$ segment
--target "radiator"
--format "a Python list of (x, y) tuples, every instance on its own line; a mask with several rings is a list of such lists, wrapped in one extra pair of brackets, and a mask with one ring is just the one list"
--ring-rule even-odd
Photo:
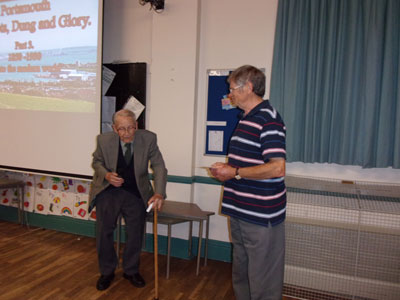
[(367, 182), (358, 182), (286, 176), (287, 191), (286, 252), (284, 287), (284, 294), (301, 299), (331, 300), (336, 299), (353, 299), (400, 300), (400, 184), (382, 184)]

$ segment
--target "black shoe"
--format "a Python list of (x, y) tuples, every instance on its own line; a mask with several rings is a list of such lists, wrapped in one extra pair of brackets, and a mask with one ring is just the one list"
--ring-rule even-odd
[(133, 275), (129, 275), (125, 273), (123, 275), (124, 278), (129, 280), (133, 286), (140, 288), (145, 286), (145, 281), (142, 276), (138, 273), (137, 273)]
[(99, 291), (105, 290), (109, 287), (114, 278), (114, 273), (113, 273), (109, 275), (101, 275), (97, 282), (96, 286), (97, 290), (101, 290)]

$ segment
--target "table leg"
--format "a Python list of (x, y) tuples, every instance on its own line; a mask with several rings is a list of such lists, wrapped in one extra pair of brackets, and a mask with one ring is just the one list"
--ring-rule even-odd
[(16, 190), (18, 194), (18, 222), (22, 225), (24, 224), (23, 215), (23, 209), (24, 205), (23, 202), (22, 187), (17, 187)]
[(204, 266), (207, 266), (208, 249), (209, 230), (209, 223), (210, 219), (208, 215), (207, 217), (206, 232), (205, 248), (205, 252), (204, 257), (205, 257), (204, 262)]
[(166, 278), (169, 279), (170, 267), (170, 258), (171, 242), (171, 224), (168, 224), (168, 234), (167, 257), (167, 271)]
[(143, 239), (142, 246), (142, 251), (146, 249), (146, 244), (147, 228), (147, 219), (145, 220), (144, 229)]
[(189, 238), (188, 253), (190, 259), (192, 256), (192, 235), (193, 221), (188, 222), (190, 223), (189, 228)]
[(199, 229), (199, 240), (198, 249), (197, 264), (196, 275), (200, 274), (199, 273), (200, 262), (201, 256), (201, 244), (202, 240), (203, 224), (203, 220), (200, 220)]
[(28, 229), (29, 229), (29, 225), (27, 213), (25, 211), (24, 199), (25, 193), (25, 188), (23, 184), (22, 189), (22, 212), (23, 216), (21, 217), (25, 218), (25, 222), (24, 222)]

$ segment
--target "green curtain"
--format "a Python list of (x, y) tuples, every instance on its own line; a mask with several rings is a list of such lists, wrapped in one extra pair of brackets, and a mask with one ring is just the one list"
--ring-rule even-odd
[(287, 129), (287, 155), (288, 161), (331, 163), (369, 167), (389, 167), (400, 168), (400, 0), (279, 0), (276, 28), (271, 84), (270, 100), (284, 118)]

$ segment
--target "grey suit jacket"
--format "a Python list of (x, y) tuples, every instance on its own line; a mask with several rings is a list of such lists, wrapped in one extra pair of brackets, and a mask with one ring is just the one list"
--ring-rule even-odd
[[(166, 198), (166, 193), (167, 171), (162, 155), (158, 147), (156, 134), (146, 130), (136, 130), (133, 141), (134, 167), (135, 177), (139, 191), (146, 207), (148, 201), (154, 193), (158, 193), (162, 195)], [(92, 166), (94, 170), (94, 174), (91, 188), (89, 196), (89, 203), (93, 206), (92, 202), (100, 192), (107, 188), (110, 184), (105, 178), (106, 172), (116, 172), (117, 167), (118, 155), (120, 144), (119, 136), (114, 132), (109, 132), (97, 136), (97, 147), (93, 154)], [(154, 189), (151, 184), (148, 171), (149, 163), (153, 171)]]

